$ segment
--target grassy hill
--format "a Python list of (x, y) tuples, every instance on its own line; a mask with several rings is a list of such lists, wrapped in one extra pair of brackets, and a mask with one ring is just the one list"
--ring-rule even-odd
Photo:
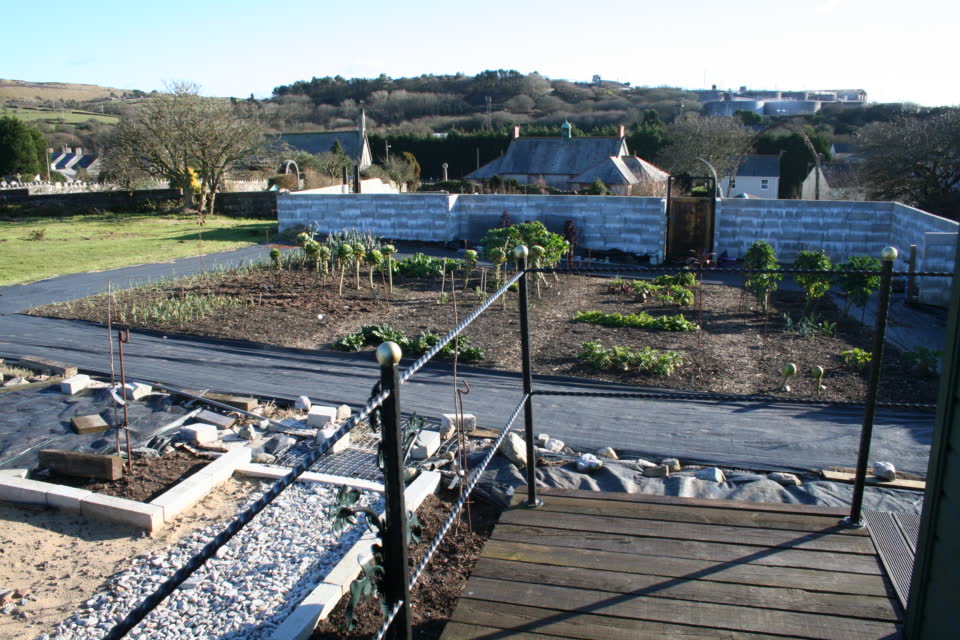
[(116, 116), (103, 114), (89, 111), (65, 109), (65, 110), (40, 107), (8, 106), (0, 109), (0, 115), (11, 115), (18, 119), (28, 122), (45, 122), (51, 124), (76, 124), (90, 120), (110, 124), (116, 124), (120, 119)]
[(32, 102), (57, 101), (76, 101), (81, 102), (107, 99), (111, 97), (120, 97), (129, 92), (122, 89), (95, 85), (51, 82), (32, 82), (8, 79), (0, 79), (0, 101), (21, 101)]

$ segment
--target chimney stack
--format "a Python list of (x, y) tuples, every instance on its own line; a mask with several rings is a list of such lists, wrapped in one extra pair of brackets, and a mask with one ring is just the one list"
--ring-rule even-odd
[(621, 124), (619, 127), (619, 138), (621, 139), (625, 138), (625, 125)]
[(513, 139), (518, 139), (520, 136), (520, 128), (519, 124), (514, 126), (513, 135)]

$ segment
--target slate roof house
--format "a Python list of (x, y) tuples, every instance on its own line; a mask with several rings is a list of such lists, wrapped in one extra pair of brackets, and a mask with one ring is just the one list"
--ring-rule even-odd
[[(866, 191), (857, 176), (857, 163), (841, 162), (821, 163), (819, 185), (820, 191), (819, 200), (838, 200), (857, 201), (866, 200)], [(817, 168), (813, 167), (803, 181), (801, 197), (805, 199), (817, 199)]]
[[(611, 192), (617, 195), (632, 195), (665, 196), (669, 174), (638, 156), (612, 156), (567, 182), (572, 190), (582, 190), (590, 187), (598, 177)], [(631, 191), (638, 188), (642, 189), (643, 193), (636, 193)]]
[(335, 142), (339, 142), (345, 153), (354, 163), (359, 165), (360, 171), (372, 166), (372, 155), (366, 130), (365, 113), (362, 111), (358, 131), (345, 131), (279, 134), (277, 137), (288, 144), (294, 149), (312, 154), (318, 154), (330, 151)]
[(85, 169), (90, 177), (96, 177), (99, 173), (99, 157), (95, 154), (85, 153), (81, 147), (72, 148), (65, 146), (58, 152), (48, 149), (50, 160), (50, 170), (60, 172), (69, 179), (75, 179), (78, 170)]
[(756, 198), (767, 199), (778, 199), (780, 172), (780, 157), (776, 155), (757, 155), (744, 157), (735, 177), (731, 180), (729, 176), (720, 179), (722, 193), (724, 197), (737, 197), (743, 195)]
[(598, 177), (615, 190), (625, 190), (645, 177), (666, 180), (666, 174), (637, 157), (630, 160), (623, 126), (618, 137), (572, 137), (570, 122), (562, 124), (560, 138), (535, 137), (521, 138), (518, 126), (514, 128), (514, 138), (504, 155), (467, 175), (467, 180), (483, 180), (498, 176), (505, 179), (513, 179), (522, 184), (534, 184), (540, 182), (557, 189), (572, 190), (587, 187)]

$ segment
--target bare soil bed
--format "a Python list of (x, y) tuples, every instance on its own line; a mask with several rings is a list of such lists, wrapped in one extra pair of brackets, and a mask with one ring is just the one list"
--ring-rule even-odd
[[(655, 301), (640, 302), (637, 296), (608, 292), (609, 279), (580, 276), (548, 277), (539, 297), (531, 284), (531, 338), (534, 372), (675, 389), (750, 395), (781, 395), (782, 367), (789, 362), (797, 364), (799, 375), (791, 380), (789, 397), (863, 401), (867, 375), (842, 363), (841, 352), (856, 347), (870, 351), (872, 331), (825, 299), (817, 306), (818, 319), (837, 323), (835, 335), (804, 336), (785, 330), (784, 313), (798, 320), (803, 310), (802, 293), (782, 290), (773, 294), (768, 313), (758, 312), (754, 298), (737, 286), (706, 284), (693, 305), (679, 309), (674, 305)], [(116, 309), (124, 311), (130, 327), (231, 339), (250, 340), (274, 345), (311, 349), (329, 349), (331, 342), (366, 325), (386, 323), (410, 336), (426, 329), (444, 335), (479, 303), (476, 274), (466, 292), (459, 276), (456, 295), (451, 295), (448, 277), (446, 302), (441, 304), (440, 281), (397, 279), (389, 302), (378, 277), (375, 297), (364, 278), (358, 291), (348, 277), (342, 298), (334, 284), (316, 285), (311, 272), (250, 270), (241, 273), (216, 274), (183, 286), (175, 282), (116, 294)], [(516, 292), (509, 292), (504, 305), (499, 300), (466, 330), (471, 345), (482, 348), (485, 357), (478, 366), (519, 371), (520, 364), (519, 318)], [(633, 371), (597, 371), (577, 358), (582, 342), (599, 339), (606, 349), (616, 345), (637, 349), (645, 346), (680, 352), (684, 364), (669, 377), (640, 375)], [(937, 376), (917, 377), (911, 374), (912, 364), (889, 345), (884, 358), (880, 396), (886, 402), (935, 403)], [(242, 302), (228, 310), (181, 323), (171, 319), (129, 322), (132, 304), (142, 309), (161, 298), (184, 298), (190, 295), (223, 295)], [(573, 314), (580, 309), (627, 314), (645, 311), (655, 316), (681, 314), (702, 326), (701, 331), (685, 332), (606, 327), (573, 321)], [(31, 310), (37, 315), (105, 322), (107, 305), (103, 296)], [(819, 396), (810, 369), (816, 365), (825, 368), (824, 389)]]
[(80, 488), (99, 493), (141, 502), (149, 502), (183, 480), (201, 470), (209, 462), (179, 451), (172, 451), (163, 456), (134, 458), (131, 471), (127, 471), (125, 465), (123, 478), (113, 481), (87, 479), (50, 472), (35, 472), (30, 476), (36, 480)]
[[(411, 592), (413, 637), (422, 640), (439, 638), (448, 619), (453, 612), (467, 579), (499, 517), (500, 510), (486, 503), (474, 501), (465, 506), (458, 523), (451, 528)], [(369, 638), (376, 634), (383, 622), (379, 599), (369, 598), (359, 604), (355, 613), (355, 627), (350, 632), (343, 629), (344, 613), (347, 602), (346, 596), (316, 629), (310, 640), (332, 640), (342, 638)], [(435, 496), (428, 496), (417, 513), (422, 529), (421, 542), (411, 546), (409, 554), (414, 567), (419, 562), (449, 514), (451, 505), (459, 496), (453, 492), (445, 492)]]

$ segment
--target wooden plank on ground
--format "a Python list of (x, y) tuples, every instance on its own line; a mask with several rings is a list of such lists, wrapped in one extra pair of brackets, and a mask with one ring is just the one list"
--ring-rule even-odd
[(880, 575), (884, 572), (877, 558), (858, 554), (836, 554), (808, 550), (778, 549), (758, 554), (756, 547), (725, 543), (638, 537), (624, 534), (614, 534), (573, 532), (557, 529), (537, 529), (500, 522), (496, 527), (495, 538), (499, 540), (526, 543), (534, 542), (539, 545), (577, 549), (587, 549), (664, 557), (683, 558), (733, 563), (744, 562), (761, 565), (815, 569), (821, 569), (827, 564), (834, 571)]
[(247, 411), (251, 411), (260, 404), (255, 398), (235, 396), (199, 390), (196, 391), (190, 390), (185, 391), (190, 394), (195, 395)]
[[(680, 497), (614, 492), (601, 492), (585, 490), (545, 487), (537, 489), (538, 495), (551, 495), (592, 499), (600, 497), (604, 499), (628, 502), (641, 502), (655, 504), (665, 504), (683, 507), (698, 507), (722, 509), (735, 509), (751, 511), (762, 511), (776, 513), (789, 513), (803, 515), (817, 515), (828, 518), (843, 517), (849, 514), (849, 509), (819, 505), (790, 504)], [(521, 486), (516, 489), (516, 493), (526, 495), (526, 486)]]
[[(457, 622), (448, 622), (445, 626), (440, 640), (478, 640), (486, 638), (496, 637), (502, 633), (502, 629), (482, 626)], [(510, 631), (509, 637), (514, 640), (536, 640), (553, 639), (557, 636), (546, 635), (534, 633)]]
[(694, 524), (562, 513), (535, 510), (518, 509), (503, 512), (500, 522), (543, 528), (555, 528), (588, 532), (623, 533), (640, 536), (692, 540), (726, 542), (734, 540), (741, 544), (760, 546), (797, 548), (874, 555), (875, 551), (868, 537), (831, 535), (812, 532), (796, 532), (716, 525)]
[[(560, 611), (556, 609), (527, 607), (514, 604), (471, 599), (465, 596), (459, 602), (450, 620), (469, 625), (489, 625), (495, 628), (509, 630), (509, 633), (495, 634), (486, 638), (513, 637), (513, 633), (528, 630), (553, 637), (572, 638), (580, 640), (789, 640), (797, 636), (777, 636), (664, 623), (626, 618), (598, 616), (585, 612)], [(448, 636), (445, 630), (442, 640), (459, 640), (455, 630)]]
[[(925, 481), (920, 480), (900, 479), (899, 478), (893, 481), (885, 481), (873, 475), (866, 476), (866, 484), (873, 485), (884, 488), (901, 489), (919, 491), (925, 491), (926, 485)], [(855, 483), (856, 476), (852, 473), (823, 470), (821, 473), (824, 480), (851, 484)]]
[(77, 375), (79, 369), (75, 366), (66, 364), (34, 356), (24, 356), (9, 360), (10, 364), (52, 375), (68, 378)]
[(718, 583), (693, 579), (674, 578), (645, 574), (629, 574), (612, 571), (481, 558), (472, 571), (472, 576), (573, 588), (580, 588), (641, 596), (784, 610), (897, 622), (900, 617), (887, 597), (812, 592), (804, 589)]
[(854, 619), (832, 616), (699, 602), (694, 606), (689, 602), (552, 586), (472, 577), (466, 588), (470, 598), (513, 603), (536, 607), (550, 607), (566, 611), (578, 611), (643, 620), (776, 635), (799, 635), (814, 640), (876, 640), (898, 632), (893, 623)]
[[(826, 532), (844, 535), (867, 536), (866, 530), (842, 526), (839, 519), (815, 516), (693, 507), (678, 508), (673, 506), (638, 502), (609, 501), (598, 498), (592, 500), (559, 496), (544, 496), (542, 506), (537, 510), (594, 515), (600, 515), (707, 524), (723, 524), (737, 526), (812, 532)], [(526, 508), (526, 497), (514, 495), (509, 505), (513, 508)]]
[(50, 469), (54, 472), (76, 477), (109, 480), (116, 480), (122, 477), (122, 461), (119, 456), (84, 453), (62, 450), (45, 449), (38, 452), (39, 464)]
[[(491, 538), (485, 545), (482, 557), (564, 566), (569, 566), (688, 579), (692, 577), (717, 582), (804, 589), (814, 591), (879, 596), (889, 595), (882, 576), (778, 567), (736, 563), (718, 563), (710, 561), (637, 555), (584, 549), (572, 554), (569, 548), (548, 547), (537, 544), (501, 541)], [(824, 553), (825, 561), (830, 557)]]

